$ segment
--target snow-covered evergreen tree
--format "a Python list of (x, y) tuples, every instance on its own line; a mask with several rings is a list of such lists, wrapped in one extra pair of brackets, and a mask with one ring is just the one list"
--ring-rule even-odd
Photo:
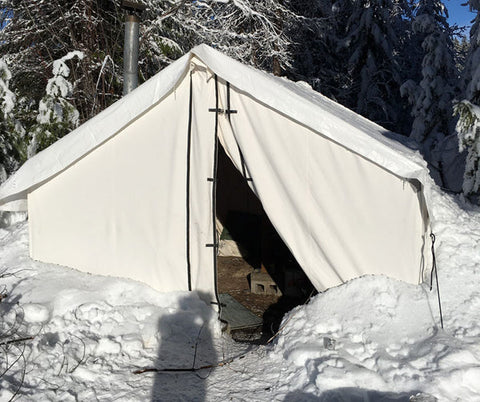
[(292, 10), (297, 16), (299, 23), (289, 24), (289, 28), (285, 33), (292, 43), (290, 47), (291, 51), (293, 68), (287, 72), (287, 76), (294, 80), (300, 80), (308, 82), (314, 89), (331, 98), (339, 100), (344, 90), (350, 83), (345, 64), (337, 51), (341, 27), (344, 22), (344, 18), (337, 18), (340, 7), (329, 0), (299, 0), (291, 3)]
[(478, 195), (480, 182), (480, 76), (480, 0), (470, 0), (469, 3), (470, 10), (476, 12), (476, 16), (470, 31), (470, 47), (463, 73), (463, 81), (465, 89), (463, 94), (464, 100), (455, 105), (455, 113), (459, 118), (456, 127), (460, 151), (467, 150), (467, 156), (462, 188), (465, 195)]
[(22, 138), (24, 134), (24, 130), (19, 121), (15, 118), (14, 113), (17, 97), (9, 87), (12, 75), (3, 57), (0, 61), (0, 183), (6, 180), (7, 176), (13, 172), (18, 166), (20, 158), (20, 149)]
[(470, 8), (470, 10), (476, 13), (476, 15), (470, 30), (470, 46), (463, 74), (463, 80), (465, 88), (464, 98), (473, 104), (480, 105), (480, 0), (469, 0), (468, 4)]
[[(457, 70), (459, 71), (461, 77), (463, 77), (465, 72), (465, 68), (467, 63), (467, 58), (469, 54), (470, 50), (470, 42), (467, 36), (464, 32), (464, 28), (456, 28), (459, 32), (453, 39), (454, 50), (456, 65)], [(460, 88), (462, 88), (462, 79), (460, 83)]]
[(341, 2), (342, 9), (338, 17), (346, 19), (345, 30), (342, 42), (338, 50), (344, 54), (349, 71), (351, 83), (345, 92), (344, 97), (341, 101), (359, 113), (379, 123), (395, 129), (393, 122), (397, 122), (398, 114), (399, 98), (398, 94), (401, 78), (397, 59), (399, 40), (396, 29), (402, 22), (402, 18), (405, 12), (405, 3), (395, 0), (351, 0)]
[(79, 122), (79, 112), (69, 100), (73, 92), (73, 86), (67, 79), (70, 74), (70, 69), (67, 65), (67, 61), (77, 58), (82, 60), (84, 56), (82, 52), (74, 51), (53, 62), (53, 77), (49, 79), (46, 88), (46, 94), (39, 102), (37, 118), (37, 123), (33, 128), (31, 135), (31, 140), (28, 149), (28, 157), (32, 156), (39, 151), (45, 148), (70, 131), (78, 126)]
[(8, 14), (8, 23), (0, 32), (0, 54), (9, 55), (14, 86), (20, 96), (26, 96), (38, 103), (44, 94), (46, 80), (50, 77), (52, 63), (74, 49), (85, 53), (85, 60), (77, 70), (72, 71), (72, 80), (76, 82), (75, 89), (75, 105), (80, 114), (80, 120), (85, 121), (121, 97), (121, 71), (123, 48), (123, 22), (120, 1), (102, 0), (26, 1), (22, 0), (0, 0), (0, 9), (12, 11)]
[(422, 80), (417, 84), (412, 80), (405, 82), (402, 88), (402, 94), (408, 97), (413, 106), (412, 113), (414, 120), (410, 136), (420, 144), (424, 144), (428, 160), (429, 151), (433, 149), (438, 141), (440, 141), (452, 131), (452, 101), (455, 95), (455, 89), (458, 78), (458, 73), (456, 69), (450, 28), (447, 21), (447, 11), (443, 3), (439, 0), (419, 0), (416, 6), (416, 14), (413, 23), (414, 32), (422, 39), (423, 58), (422, 63)]
[(463, 193), (468, 196), (475, 195), (479, 195), (480, 185), (480, 107), (473, 104), (466, 100), (458, 103), (454, 106), (456, 114), (460, 116), (456, 126), (456, 130), (458, 134), (460, 151), (468, 151), (467, 155), (463, 185)]
[(4, 118), (9, 115), (13, 110), (16, 99), (15, 95), (9, 88), (9, 84), (12, 77), (11, 73), (3, 57), (0, 61), (0, 98), (1, 116)]
[(4, 60), (0, 59), (0, 183), (6, 180), (7, 174), (5, 166), (8, 166), (11, 152), (9, 141), (7, 137), (8, 133), (8, 128), (6, 123), (14, 104), (15, 98), (14, 94), (9, 89), (9, 82), (11, 78), (11, 74)]

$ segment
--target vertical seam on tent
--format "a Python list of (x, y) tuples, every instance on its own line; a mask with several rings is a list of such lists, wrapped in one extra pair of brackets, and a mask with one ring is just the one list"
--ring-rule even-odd
[(218, 122), (219, 109), (218, 76), (214, 74), (215, 82), (215, 119), (214, 142), (213, 168), (212, 195), (212, 225), (213, 255), (214, 281), (214, 289), (216, 301), (219, 307), (218, 309), (219, 317), (222, 308), (218, 294), (217, 260), (218, 242), (216, 230), (216, 203), (217, 181), (218, 155), (218, 129), (219, 121)]
[(187, 272), (188, 290), (192, 291), (191, 270), (190, 247), (190, 184), (191, 162), (191, 151), (192, 129), (192, 115), (193, 103), (192, 76), (193, 72), (191, 70), (190, 73), (189, 104), (188, 119), (187, 140), (186, 181), (186, 256)]
[[(241, 163), (243, 177), (248, 181), (252, 181), (252, 179), (248, 173), (248, 171), (242, 151), (239, 144), (237, 140), (236, 141), (236, 142), (238, 150)], [(227, 105), (226, 110), (230, 112), (228, 113), (227, 114), (227, 118), (233, 134), (233, 132), (234, 132), (231, 121), (231, 115), (230, 110), (231, 112), (230, 91), (230, 84), (227, 80), (226, 84), (227, 88)]]

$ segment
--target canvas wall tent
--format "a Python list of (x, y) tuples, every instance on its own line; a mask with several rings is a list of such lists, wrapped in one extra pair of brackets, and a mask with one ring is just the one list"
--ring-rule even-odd
[(241, 64), (205, 45), (200, 45), (106, 110), (28, 161), (0, 188), (0, 203), (3, 210), (28, 209), (31, 257), (41, 261), (56, 263), (94, 273), (128, 277), (145, 282), (160, 290), (198, 290), (215, 301), (215, 235), (214, 230), (216, 152), (221, 144), (238, 170), (246, 176), (274, 226), (316, 288), (322, 290), (363, 274), (383, 274), (412, 283), (419, 283), (429, 258), (429, 178), (425, 163), (417, 154), (383, 135), (384, 129), (302, 85), (272, 76)]

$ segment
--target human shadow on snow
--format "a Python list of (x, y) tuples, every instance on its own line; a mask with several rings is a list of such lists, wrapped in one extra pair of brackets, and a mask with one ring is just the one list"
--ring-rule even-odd
[[(206, 397), (206, 380), (213, 368), (201, 368), (210, 365), (214, 366), (218, 363), (209, 326), (210, 321), (215, 312), (211, 307), (199, 302), (197, 293), (191, 293), (180, 300), (178, 307), (169, 314), (162, 315), (158, 323), (159, 348), (155, 366), (158, 371), (155, 375), (151, 397), (151, 401), (175, 401), (179, 400), (192, 401), (204, 401)], [(180, 369), (185, 371), (174, 371)]]

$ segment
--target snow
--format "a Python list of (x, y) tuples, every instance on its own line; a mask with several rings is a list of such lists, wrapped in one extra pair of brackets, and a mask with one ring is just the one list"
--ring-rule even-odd
[[(28, 256), (28, 225), (12, 216), (0, 220), (11, 224), (0, 230), (0, 292), (7, 295), (0, 303), (2, 321), (0, 342), (13, 338), (33, 338), (1, 349), (9, 355), (9, 362), (25, 348), (23, 356), (0, 380), (0, 401), (7, 400), (14, 394), (25, 369), (25, 378), (17, 400), (71, 401), (75, 400), (104, 401), (182, 400), (289, 401), (329, 400), (468, 401), (480, 400), (480, 320), (480, 293), (476, 279), (480, 271), (480, 210), (465, 203), (460, 197), (453, 198), (436, 190), (433, 195), (438, 272), (445, 328), (441, 330), (437, 294), (427, 284), (415, 286), (381, 276), (364, 276), (315, 296), (309, 303), (286, 314), (280, 332), (270, 344), (261, 346), (235, 343), (224, 333), (213, 309), (203, 303), (195, 292), (158, 293), (147, 285), (130, 280), (86, 274), (64, 267), (32, 261)], [(159, 369), (203, 367), (224, 361), (229, 363), (193, 372), (133, 374), (135, 370), (154, 367)], [(5, 367), (5, 359), (0, 359), (1, 372)], [(8, 328), (14, 329), (8, 339)]]
[(53, 77), (49, 79), (46, 88), (46, 97), (39, 102), (39, 112), (37, 118), (37, 122), (41, 124), (48, 124), (54, 122), (62, 122), (69, 116), (64, 116), (65, 109), (74, 109), (69, 112), (73, 115), (69, 117), (74, 127), (78, 125), (79, 114), (65, 98), (70, 97), (73, 91), (73, 85), (67, 79), (70, 73), (70, 69), (65, 62), (76, 57), (82, 61), (84, 55), (81, 51), (74, 51), (59, 59), (54, 61), (52, 71)]
[[(72, 84), (66, 80), (70, 74), (70, 68), (66, 65), (66, 61), (70, 60), (76, 57), (80, 60), (84, 59), (84, 54), (79, 51), (74, 51), (67, 54), (67, 55), (53, 62), (53, 66), (52, 70), (53, 78), (49, 79), (46, 89), (46, 93), (48, 96), (65, 98), (71, 96), (73, 88)], [(48, 124), (49, 120), (46, 121)]]
[[(70, 69), (68, 67), (65, 62), (72, 59), (76, 57), (81, 60), (84, 58), (84, 53), (80, 51), (71, 51), (65, 56), (60, 59), (54, 61), (53, 64), (53, 69), (52, 71), (55, 76), (60, 75), (58, 76), (68, 77), (70, 73)], [(66, 95), (61, 95), (64, 96)]]
[(12, 76), (4, 59), (2, 58), (0, 61), (0, 105), (3, 112), (3, 118), (6, 118), (12, 111), (14, 107), (16, 101), (16, 97), (14, 93), (9, 89), (9, 83), (12, 77)]

